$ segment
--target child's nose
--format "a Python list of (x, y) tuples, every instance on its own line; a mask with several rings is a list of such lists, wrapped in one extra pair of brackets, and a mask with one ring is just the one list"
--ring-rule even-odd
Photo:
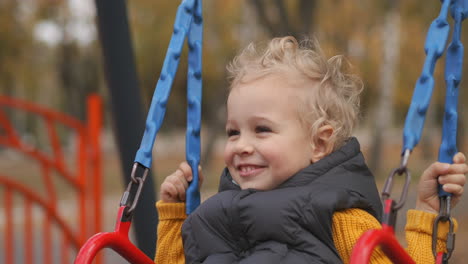
[(236, 154), (241, 155), (250, 154), (253, 152), (254, 148), (250, 141), (247, 137), (244, 136), (244, 137), (241, 136), (236, 143), (235, 150)]

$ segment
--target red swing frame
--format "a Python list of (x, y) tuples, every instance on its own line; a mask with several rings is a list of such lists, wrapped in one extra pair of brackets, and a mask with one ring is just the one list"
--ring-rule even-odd
[[(414, 264), (414, 261), (400, 244), (398, 240), (396, 239), (393, 224), (386, 222), (384, 222), (381, 229), (369, 230), (362, 235), (354, 247), (350, 262), (350, 264), (356, 264), (369, 263), (372, 253), (377, 246), (380, 246), (383, 251), (393, 263), (397, 263)], [(394, 201), (391, 199), (387, 199), (384, 204), (384, 219), (391, 219), (394, 213), (392, 208), (394, 207)]]
[(110, 248), (112, 249), (124, 258), (131, 263), (154, 264), (154, 262), (133, 244), (129, 239), (128, 233), (130, 229), (131, 221), (126, 219), (125, 214), (126, 206), (120, 206), (117, 217), (116, 225), (113, 232), (98, 233), (93, 236), (84, 244), (80, 250), (74, 263), (87, 264), (91, 264), (99, 251), (105, 248)]

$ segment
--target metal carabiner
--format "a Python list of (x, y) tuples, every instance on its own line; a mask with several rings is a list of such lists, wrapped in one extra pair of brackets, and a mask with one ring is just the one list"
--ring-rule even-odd
[(451, 196), (445, 196), (440, 198), (440, 207), (439, 214), (434, 221), (433, 227), (432, 238), (432, 249), (434, 257), (437, 257), (438, 252), (437, 251), (438, 227), (440, 222), (449, 222), (449, 231), (447, 235), (446, 242), (446, 248), (447, 252), (444, 256), (443, 262), (448, 261), (452, 254), (455, 246), (455, 242), (454, 223), (452, 219), (450, 214), (451, 209), (450, 204), (451, 200)]
[[(144, 183), (149, 173), (149, 168), (146, 167), (136, 162), (135, 162), (132, 169), (131, 176), (131, 180), (128, 185), (121, 199), (120, 206), (125, 206), (127, 209), (124, 214), (127, 220), (131, 218), (139, 200)], [(142, 168), (143, 170), (142, 176), (137, 176), (137, 172), (138, 168)], [(133, 185), (134, 183), (138, 185), (135, 193)]]
[(449, 231), (447, 235), (446, 246), (447, 252), (444, 256), (444, 261), (447, 261), (451, 256), (453, 252), (455, 245), (454, 223), (451, 217), (446, 218), (446, 217), (441, 216), (437, 216), (434, 222), (432, 238), (432, 249), (434, 257), (437, 257), (438, 252), (437, 251), (437, 242), (438, 226), (440, 222), (449, 222)]
[(393, 169), (386, 181), (382, 192), (382, 196), (381, 196), (384, 201), (390, 198), (393, 185), (393, 178), (396, 174), (401, 175), (405, 174), (405, 183), (401, 192), (399, 201), (395, 203), (392, 207), (393, 210), (397, 210), (401, 208), (404, 204), (406, 200), (411, 178), (410, 174), (407, 168), (405, 167), (401, 167)]

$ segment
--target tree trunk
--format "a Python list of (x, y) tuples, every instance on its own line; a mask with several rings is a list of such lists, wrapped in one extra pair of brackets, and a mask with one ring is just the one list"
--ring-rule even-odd
[(399, 57), (400, 16), (395, 7), (392, 7), (388, 12), (385, 18), (384, 26), (382, 31), (383, 53), (383, 59), (380, 72), (380, 87), (381, 91), (378, 100), (375, 118), (375, 127), (373, 131), (370, 160), (369, 164), (371, 169), (377, 174), (381, 168), (382, 152), (385, 148), (384, 144), (387, 133), (393, 122), (393, 105), (395, 72)]

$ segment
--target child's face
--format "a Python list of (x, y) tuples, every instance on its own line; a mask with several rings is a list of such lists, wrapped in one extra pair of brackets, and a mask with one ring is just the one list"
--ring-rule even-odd
[(234, 87), (229, 96), (227, 104), (227, 120), (226, 129), (228, 136), (224, 154), (225, 162), (234, 180), (240, 185), (241, 189), (252, 188), (262, 190), (269, 190), (275, 188), (300, 170), (308, 166), (311, 162), (312, 151), (311, 142), (311, 137), (300, 120), (298, 111), (299, 95), (298, 88), (288, 85), (284, 77), (274, 76), (267, 76), (260, 79)]

